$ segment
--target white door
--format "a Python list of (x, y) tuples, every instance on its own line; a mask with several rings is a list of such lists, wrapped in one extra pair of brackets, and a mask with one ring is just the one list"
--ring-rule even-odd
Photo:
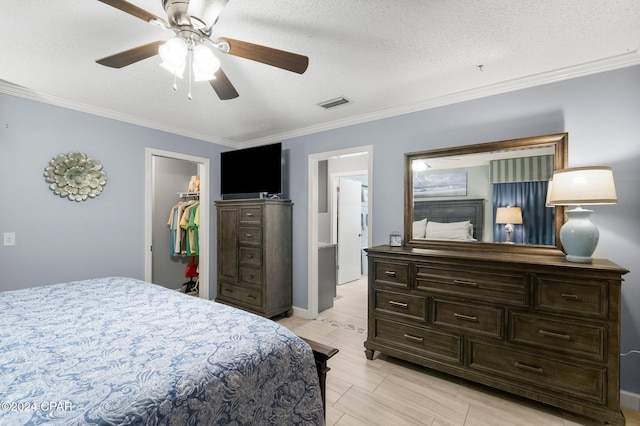
[(361, 225), (361, 182), (345, 178), (340, 178), (339, 182), (337, 210), (338, 210), (337, 220), (338, 224), (338, 258), (339, 262), (338, 277), (338, 284), (342, 284), (359, 279), (361, 275), (361, 236), (362, 232)]

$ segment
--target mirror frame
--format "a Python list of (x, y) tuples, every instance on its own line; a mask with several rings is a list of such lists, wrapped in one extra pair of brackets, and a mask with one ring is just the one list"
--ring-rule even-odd
[(431, 158), (471, 154), (487, 152), (502, 151), (550, 146), (554, 146), (554, 170), (566, 168), (568, 160), (568, 133), (560, 133), (507, 140), (408, 153), (405, 153), (405, 188), (404, 225), (405, 245), (410, 247), (428, 249), (455, 249), (493, 251), (505, 253), (514, 253), (548, 255), (563, 255), (559, 234), (564, 221), (565, 206), (555, 206), (555, 246), (539, 245), (510, 244), (487, 242), (442, 241), (416, 240), (412, 238), (413, 204), (412, 160), (420, 158)]

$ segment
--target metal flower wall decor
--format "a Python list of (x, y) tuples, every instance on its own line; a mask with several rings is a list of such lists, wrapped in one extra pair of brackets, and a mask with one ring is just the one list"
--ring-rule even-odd
[(107, 182), (107, 175), (102, 171), (103, 167), (101, 163), (93, 158), (89, 158), (85, 153), (77, 152), (72, 152), (67, 154), (60, 154), (52, 159), (49, 164), (45, 169), (45, 181), (50, 184), (49, 188), (57, 195), (61, 197), (68, 197), (69, 200), (78, 202), (87, 200), (89, 198), (94, 198), (100, 194)]

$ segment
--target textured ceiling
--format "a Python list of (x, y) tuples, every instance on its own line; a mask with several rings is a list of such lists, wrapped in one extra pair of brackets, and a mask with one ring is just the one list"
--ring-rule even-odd
[[(234, 56), (220, 55), (224, 71), (241, 96), (221, 102), (207, 82), (193, 84), (193, 100), (187, 100), (187, 82), (178, 81), (178, 91), (172, 91), (173, 77), (159, 66), (158, 55), (118, 70), (95, 64), (96, 59), (152, 41), (169, 39), (174, 33), (155, 27), (96, 0), (26, 0), (4, 2), (0, 16), (0, 92), (22, 96), (229, 146), (248, 146), (271, 142), (333, 128), (568, 78), (640, 63), (640, 2), (636, 0), (541, 0), (534, 2), (516, 2), (508, 0), (412, 1), (350, 0), (230, 0), (214, 27), (212, 38), (224, 36), (302, 54), (310, 57), (307, 73), (300, 75)], [(165, 18), (160, 0), (130, 0), (133, 4)], [(327, 111), (316, 104), (343, 96), (353, 102)]]

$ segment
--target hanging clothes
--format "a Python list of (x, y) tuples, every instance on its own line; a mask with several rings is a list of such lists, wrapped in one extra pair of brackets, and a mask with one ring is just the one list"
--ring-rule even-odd
[(188, 256), (193, 256), (198, 255), (198, 238), (196, 222), (196, 216), (198, 217), (197, 222), (199, 224), (199, 202), (194, 203), (184, 207), (180, 221), (180, 228), (184, 237), (181, 241), (181, 254), (184, 254)]
[(172, 206), (167, 224), (170, 231), (170, 250), (172, 256), (195, 256), (199, 254), (198, 239), (199, 217), (199, 200), (189, 200), (187, 201), (179, 201), (176, 205)]

